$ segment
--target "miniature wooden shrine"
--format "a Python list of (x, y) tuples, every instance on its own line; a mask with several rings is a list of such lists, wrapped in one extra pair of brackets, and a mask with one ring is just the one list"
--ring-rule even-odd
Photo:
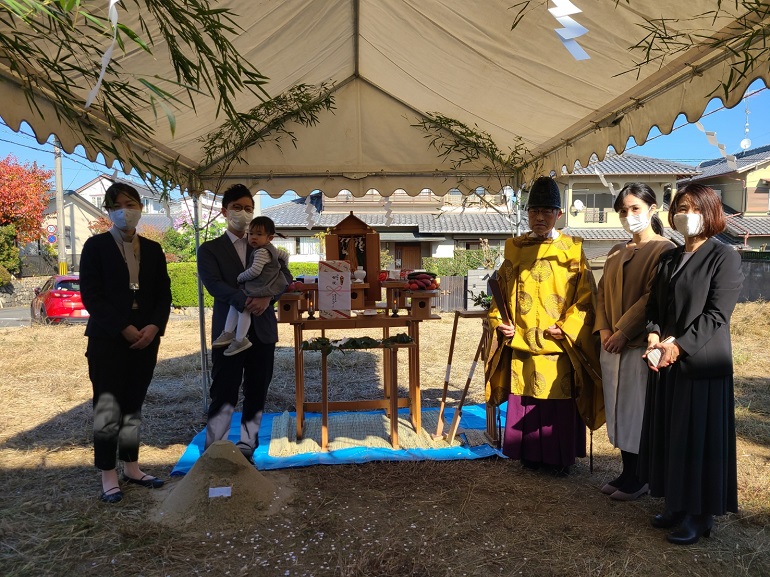
[(325, 238), (326, 260), (344, 260), (349, 262), (351, 266), (351, 271), (356, 271), (360, 265), (366, 273), (365, 283), (369, 286), (363, 289), (364, 305), (359, 308), (374, 309), (377, 301), (381, 300), (381, 290), (378, 276), (380, 271), (380, 245), (379, 234), (371, 227), (355, 216), (351, 210), (350, 214), (329, 231)]

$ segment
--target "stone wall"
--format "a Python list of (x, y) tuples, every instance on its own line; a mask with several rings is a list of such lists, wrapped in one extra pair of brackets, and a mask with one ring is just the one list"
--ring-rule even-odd
[(739, 302), (766, 300), (770, 300), (770, 260), (744, 260), (742, 263), (742, 271), (745, 277)]
[(43, 285), (49, 277), (27, 277), (20, 279), (14, 279), (10, 285), (0, 287), (0, 307), (4, 308), (15, 307), (29, 307), (30, 303), (34, 296), (34, 289)]

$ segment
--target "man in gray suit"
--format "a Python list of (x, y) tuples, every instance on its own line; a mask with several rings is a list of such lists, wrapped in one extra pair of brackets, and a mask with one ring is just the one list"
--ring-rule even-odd
[(208, 413), (205, 448), (216, 440), (227, 440), (232, 414), (238, 401), (239, 389), (243, 385), (243, 407), (240, 438), (236, 445), (250, 461), (258, 444), (258, 433), (273, 372), (275, 344), (278, 340), (277, 323), (270, 297), (256, 298), (249, 297), (238, 287), (237, 276), (244, 271), (253, 250), (248, 244), (246, 232), (254, 211), (254, 202), (250, 191), (243, 184), (235, 184), (226, 190), (222, 199), (222, 214), (227, 218), (227, 230), (220, 237), (203, 243), (198, 250), (197, 264), (199, 277), (208, 291), (214, 298), (212, 326), (212, 340), (222, 332), (229, 307), (233, 306), (240, 311), (247, 309), (253, 314), (248, 336), (254, 346), (237, 355), (224, 357), (224, 348), (213, 348), (212, 353), (212, 381), (210, 389), (211, 402)]

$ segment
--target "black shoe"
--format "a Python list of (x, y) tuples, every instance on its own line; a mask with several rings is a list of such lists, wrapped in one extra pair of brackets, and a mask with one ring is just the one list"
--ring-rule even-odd
[(701, 536), (710, 537), (712, 526), (713, 528), (713, 517), (710, 515), (691, 515), (687, 514), (684, 518), (679, 528), (668, 534), (666, 538), (671, 544), (686, 545), (697, 543)]
[(656, 528), (671, 528), (679, 525), (684, 518), (685, 514), (684, 512), (672, 512), (667, 510), (663, 513), (657, 514), (651, 519), (651, 525)]
[(565, 466), (545, 464), (542, 468), (546, 472), (551, 475), (555, 477), (565, 477), (569, 476), (570, 472), (570, 466)]
[(159, 488), (164, 485), (164, 481), (160, 479), (153, 477), (150, 475), (145, 475), (140, 479), (135, 479), (128, 476), (124, 474), (122, 479), (127, 482), (132, 484), (136, 484), (142, 486), (146, 488)]
[(107, 503), (116, 503), (121, 501), (123, 497), (123, 492), (117, 486), (109, 489), (103, 492), (100, 496), (100, 500)]
[(541, 463), (536, 461), (533, 461), (525, 459), (521, 459), (522, 467), (531, 470), (536, 470), (540, 469), (541, 465)]

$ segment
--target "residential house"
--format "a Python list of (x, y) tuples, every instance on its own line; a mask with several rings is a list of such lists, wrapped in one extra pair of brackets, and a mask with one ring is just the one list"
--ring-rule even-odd
[[(122, 182), (135, 188), (139, 194), (143, 204), (143, 213), (138, 229), (140, 233), (150, 228), (160, 231), (176, 228), (183, 222), (192, 223), (195, 208), (191, 197), (162, 199), (161, 194), (136, 181), (119, 178), (114, 178), (106, 174), (102, 174), (79, 188), (76, 191), (95, 206), (101, 209), (103, 207), (105, 190), (114, 182)], [(200, 195), (198, 199), (198, 206), (200, 221), (203, 225), (211, 220), (223, 220), (220, 214), (220, 208), (221, 196), (217, 197), (214, 193), (207, 191)]]
[(564, 216), (558, 226), (562, 226), (565, 233), (584, 238), (584, 251), (589, 260), (596, 260), (598, 265), (611, 248), (619, 242), (630, 240), (631, 235), (623, 229), (618, 216), (613, 207), (615, 196), (626, 184), (633, 182), (646, 183), (654, 191), (658, 200), (659, 215), (665, 227), (665, 235), (681, 245), (683, 237), (668, 227), (668, 204), (678, 181), (698, 174), (698, 168), (689, 165), (631, 154), (617, 154), (609, 152), (603, 161), (595, 161), (584, 167), (578, 167), (571, 173), (562, 175), (556, 179), (564, 188)]
[[(480, 248), (482, 238), (488, 240), (491, 248), (501, 247), (507, 238), (528, 230), (525, 210), (517, 215), (506, 200), (507, 194), (479, 192), (477, 196), (464, 197), (456, 190), (441, 198), (426, 191), (413, 197), (398, 191), (388, 200), (373, 191), (361, 198), (355, 198), (343, 192), (334, 198), (323, 197), (320, 192), (312, 194), (309, 199), (298, 199), (266, 209), (262, 212), (275, 220), (277, 229), (290, 238), (274, 241), (289, 250), (293, 260), (318, 261), (321, 250), (319, 233), (334, 225), (351, 212), (379, 232), (382, 248), (393, 256), (397, 267), (417, 268), (425, 256), (452, 257), (456, 248), (469, 249)], [(612, 246), (631, 237), (622, 227), (613, 207), (614, 199), (609, 184), (617, 194), (628, 182), (642, 182), (649, 185), (658, 196), (661, 219), (667, 224), (667, 203), (679, 180), (696, 175), (699, 171), (693, 166), (630, 154), (619, 155), (611, 153), (602, 161), (597, 161), (556, 178), (563, 190), (564, 215), (556, 224), (567, 233), (582, 237), (587, 258), (597, 260), (597, 268)], [(667, 227), (665, 234), (681, 244), (682, 236)], [(392, 210), (392, 220), (387, 224), (386, 209)]]
[[(507, 238), (527, 228), (525, 223), (517, 230), (516, 215), (510, 213), (500, 194), (464, 197), (457, 191), (440, 198), (427, 190), (413, 197), (402, 191), (397, 191), (389, 198), (382, 197), (374, 190), (363, 197), (355, 198), (344, 192), (333, 198), (325, 197), (319, 192), (312, 193), (307, 199), (301, 198), (264, 209), (261, 213), (273, 219), (277, 230), (289, 238), (285, 239), (276, 238), (273, 243), (288, 249), (292, 261), (318, 261), (322, 255), (321, 233), (334, 226), (351, 213), (379, 232), (382, 249), (388, 251), (395, 261), (395, 268), (412, 269), (421, 267), (423, 257), (452, 257), (456, 248), (469, 249), (481, 248), (481, 239), (487, 239), (492, 248), (502, 246)], [(387, 210), (393, 211), (388, 219)]]
[(706, 161), (698, 165), (698, 173), (687, 181), (708, 185), (720, 194), (728, 220), (728, 228), (726, 232), (735, 244), (739, 244), (744, 248), (758, 250), (770, 250), (770, 145), (743, 151), (735, 155), (737, 167), (731, 167), (725, 158)]
[(64, 231), (59, 230), (56, 198), (55, 193), (51, 195), (47, 208), (44, 210), (42, 228), (46, 233), (45, 238), (27, 245), (22, 252), (23, 265), (25, 269), (31, 269), (36, 274), (48, 274), (46, 268), (35, 261), (43, 259), (45, 254), (50, 254), (49, 247), (56, 255), (58, 248), (58, 240), (61, 235), (65, 243), (66, 258), (69, 270), (77, 270), (83, 245), (92, 234), (89, 226), (103, 217), (104, 213), (73, 190), (66, 190), (63, 194), (64, 209), (63, 213)]
[(102, 211), (104, 204), (105, 192), (110, 185), (116, 182), (120, 182), (134, 187), (140, 195), (143, 207), (143, 213), (139, 228), (140, 232), (143, 227), (151, 227), (163, 231), (174, 226), (173, 212), (169, 202), (162, 200), (159, 192), (153, 191), (138, 182), (102, 174), (77, 189), (78, 194), (84, 198), (94, 206)]

